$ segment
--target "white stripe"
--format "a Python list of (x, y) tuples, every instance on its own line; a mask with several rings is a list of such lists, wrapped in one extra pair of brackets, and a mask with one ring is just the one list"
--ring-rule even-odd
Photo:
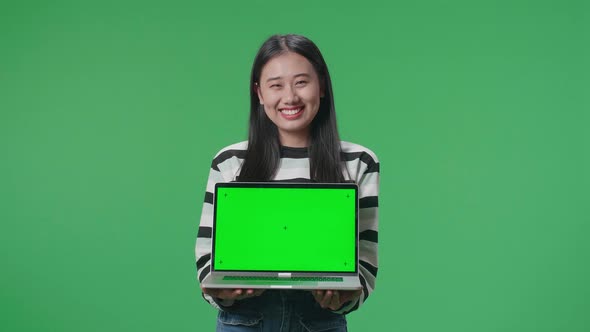
[(370, 295), (375, 287), (375, 279), (371, 273), (361, 265), (359, 265), (360, 269), (359, 269), (361, 273), (365, 279), (369, 294)]
[(378, 265), (377, 244), (371, 241), (370, 241), (363, 240), (359, 241), (359, 259), (367, 262), (376, 267), (378, 267)]
[(293, 168), (291, 169), (279, 169), (274, 179), (277, 180), (288, 180), (298, 178), (303, 178), (308, 179), (310, 178), (309, 173), (309, 168), (306, 169), (302, 168)]
[(201, 216), (200, 225), (198, 226), (212, 227), (213, 225), (213, 207), (210, 203), (205, 203), (203, 206), (203, 212)]
[(377, 183), (364, 183), (363, 181), (363, 185), (359, 187), (359, 199), (362, 198), (374, 196), (378, 196), (379, 187)]
[(207, 183), (206, 190), (207, 191), (211, 193), (214, 193), (215, 185), (217, 182), (226, 182), (222, 176), (220, 172), (211, 169)]
[(198, 258), (207, 254), (211, 253), (211, 249), (212, 241), (210, 238), (198, 238), (197, 241), (195, 248), (195, 252), (198, 262)]
[(309, 171), (309, 166), (310, 168), (309, 159), (307, 158), (300, 159), (288, 158), (281, 158), (280, 168), (287, 169), (306, 169), (308, 173)]

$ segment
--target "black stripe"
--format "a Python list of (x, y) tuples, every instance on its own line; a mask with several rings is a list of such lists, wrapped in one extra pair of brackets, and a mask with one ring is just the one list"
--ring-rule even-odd
[(366, 269), (375, 277), (377, 276), (377, 274), (378, 268), (363, 260), (359, 260), (360, 265), (361, 265)]
[(236, 157), (240, 159), (245, 159), (246, 154), (246, 150), (226, 150), (213, 159), (212, 163), (211, 168), (217, 171), (219, 171), (218, 165), (229, 159), (233, 157)]
[(365, 208), (378, 207), (378, 197), (376, 196), (370, 196), (366, 197), (359, 199), (359, 208)]
[(210, 265), (206, 267), (201, 271), (201, 272), (199, 276), (199, 282), (203, 282), (201, 281), (209, 274), (210, 270)]
[(342, 161), (350, 161), (358, 159), (362, 158), (360, 157), (366, 152), (345, 152), (341, 151), (341, 153), (340, 153)]
[(359, 159), (367, 165), (376, 164), (375, 160), (366, 152), (364, 151), (360, 151), (362, 152), (341, 152), (341, 157), (343, 161), (352, 161), (358, 159)]
[(380, 170), (380, 163), (371, 163), (373, 164), (369, 164), (367, 169), (366, 169), (364, 173), (366, 174), (368, 173), (372, 173), (377, 172), (377, 174)]
[(378, 243), (378, 235), (377, 231), (371, 230), (366, 230), (360, 233), (359, 234), (359, 240), (364, 240), (376, 243)]
[(290, 179), (274, 180), (270, 182), (286, 182), (303, 183), (307, 183), (312, 182), (310, 179), (306, 178), (292, 178), (294, 179)]
[(302, 159), (307, 158), (309, 157), (309, 153), (307, 148), (298, 148), (282, 146), (280, 148), (280, 156), (281, 158)]
[[(359, 152), (341, 152), (341, 157), (344, 162), (359, 159), (368, 165), (367, 169), (365, 173), (379, 172), (380, 165), (366, 152), (363, 151)], [(218, 165), (229, 159), (236, 157), (240, 159), (245, 159), (246, 154), (246, 150), (237, 150), (226, 150), (213, 159), (211, 166), (215, 171), (220, 171)], [(281, 146), (280, 153), (281, 158), (302, 159), (309, 158), (309, 153), (307, 148), (294, 148)]]
[(213, 193), (207, 192), (206, 191), (204, 202), (206, 203), (213, 204)]
[(348, 161), (359, 160), (366, 164), (367, 168), (364, 173), (379, 172), (380, 167), (378, 162), (375, 161), (368, 153), (364, 152), (342, 152), (341, 155), (342, 160), (346, 162)]
[(359, 278), (361, 283), (363, 287), (364, 296), (363, 303), (368, 298), (369, 294), (368, 289), (367, 287), (365, 278), (360, 274), (359, 273)]
[(205, 266), (208, 261), (210, 261), (211, 255), (210, 253), (199, 258), (196, 263), (197, 269), (198, 270)]
[(200, 226), (198, 232), (197, 237), (204, 238), (211, 238), (212, 236), (212, 227), (204, 226)]

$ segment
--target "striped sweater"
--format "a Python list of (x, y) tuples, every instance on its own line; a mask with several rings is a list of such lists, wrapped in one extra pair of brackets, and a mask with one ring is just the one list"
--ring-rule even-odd
[[(359, 263), (360, 279), (363, 289), (360, 298), (334, 312), (344, 314), (354, 311), (364, 302), (374, 289), (378, 266), (377, 246), (378, 240), (378, 217), (379, 161), (374, 153), (361, 145), (341, 141), (342, 168), (345, 180), (351, 180), (357, 183), (359, 187)], [(217, 153), (211, 165), (195, 248), (197, 271), (199, 282), (203, 280), (210, 272), (211, 246), (211, 240), (213, 220), (213, 196), (215, 183), (236, 181), (246, 153), (247, 140), (225, 147)], [(279, 168), (273, 180), (277, 181), (310, 182), (310, 170), (308, 153), (306, 148), (281, 147), (281, 159)], [(204, 298), (215, 307), (219, 309), (224, 303), (218, 302), (208, 295), (203, 294)]]

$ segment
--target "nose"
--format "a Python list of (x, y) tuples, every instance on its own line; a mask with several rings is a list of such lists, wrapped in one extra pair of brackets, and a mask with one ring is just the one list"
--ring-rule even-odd
[(284, 100), (285, 98), (284, 102), (288, 104), (295, 104), (299, 102), (299, 97), (296, 91), (293, 87), (289, 86), (288, 86), (283, 90), (285, 91)]

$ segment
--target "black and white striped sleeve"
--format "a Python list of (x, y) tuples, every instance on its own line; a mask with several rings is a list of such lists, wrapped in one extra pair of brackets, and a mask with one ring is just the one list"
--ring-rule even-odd
[[(195, 247), (196, 264), (199, 283), (210, 273), (211, 265), (212, 238), (213, 222), (213, 212), (214, 192), (216, 183), (233, 181), (241, 165), (247, 142), (244, 141), (224, 148), (218, 152), (212, 162), (206, 186), (206, 190), (203, 205)], [(221, 310), (220, 306), (230, 306), (234, 301), (223, 301), (213, 298), (206, 294), (202, 293), (203, 298), (216, 308)]]
[[(213, 203), (214, 187), (217, 182), (224, 182), (221, 173), (217, 168), (216, 165), (212, 165), (208, 179), (198, 231), (195, 248), (197, 275), (199, 283), (210, 273), (211, 255), (212, 230), (213, 224)], [(209, 295), (202, 293), (202, 296), (212, 305), (219, 310), (219, 304)]]
[(378, 267), (378, 205), (379, 183), (379, 169), (380, 165), (376, 156), (371, 152), (362, 155), (358, 164), (359, 172), (356, 181), (359, 186), (359, 275), (363, 289), (360, 297), (335, 312), (339, 313), (346, 314), (356, 310), (364, 303), (375, 288), (376, 279)]

